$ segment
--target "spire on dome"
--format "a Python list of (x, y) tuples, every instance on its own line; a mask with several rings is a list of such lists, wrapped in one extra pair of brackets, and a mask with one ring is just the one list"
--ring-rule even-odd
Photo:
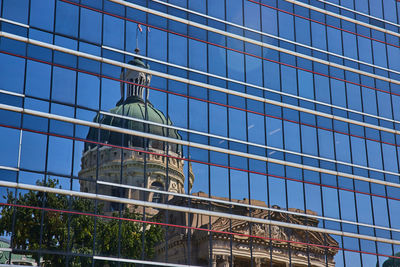
[[(149, 90), (146, 89), (150, 84), (152, 75), (144, 72), (128, 69), (121, 68), (121, 72), (120, 79), (126, 82), (121, 82), (121, 99), (125, 97), (127, 98), (131, 96), (136, 96), (142, 99), (148, 98), (149, 94)], [(127, 63), (137, 67), (146, 69), (150, 69), (149, 65), (144, 63), (139, 57), (133, 57), (135, 58)], [(135, 52), (139, 53), (139, 50), (135, 48)], [(126, 92), (125, 90), (126, 87)]]
[[(129, 97), (134, 96), (138, 97), (144, 100), (146, 98), (148, 100), (149, 90), (145, 88), (150, 85), (152, 75), (144, 72), (128, 69), (122, 68), (120, 76), (121, 84), (120, 82), (121, 100)], [(133, 60), (129, 61), (128, 64), (146, 69), (150, 69), (149, 64), (144, 63), (140, 56), (135, 56)], [(140, 51), (138, 45), (139, 30), (142, 34), (142, 29), (139, 23), (136, 34), (136, 43), (135, 54), (139, 55)]]

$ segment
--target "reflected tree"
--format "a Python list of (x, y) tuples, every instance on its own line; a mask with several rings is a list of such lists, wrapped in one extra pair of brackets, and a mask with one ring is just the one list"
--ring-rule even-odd
[[(65, 266), (67, 259), (64, 252), (71, 252), (76, 255), (86, 255), (90, 257), (71, 257), (67, 266), (86, 266), (91, 265), (93, 251), (95, 222), (93, 213), (103, 214), (103, 208), (101, 204), (96, 207), (93, 201), (76, 197), (37, 191), (20, 192), (17, 198), (13, 190), (7, 190), (7, 194), (3, 197), (8, 205), (4, 205), (1, 211), (0, 226), (1, 232), (12, 236), (12, 248), (16, 250), (24, 250), (26, 255), (31, 255), (37, 263), (41, 262), (48, 266)], [(105, 219), (97, 219), (96, 224), (96, 255), (117, 255), (120, 248), (120, 255), (133, 259), (140, 259), (142, 254), (143, 224), (129, 219), (137, 220), (141, 219), (141, 215), (129, 210), (125, 209), (120, 216), (129, 220)], [(147, 224), (144, 233), (144, 248), (146, 257), (151, 259), (154, 255), (154, 245), (162, 240), (165, 232), (161, 226)], [(45, 181), (36, 181), (37, 185), (60, 189), (59, 180), (50, 178)], [(78, 211), (80, 214), (71, 214), (63, 212), (69, 210)], [(33, 253), (45, 249), (40, 258), (38, 253)], [(118, 213), (113, 213), (112, 217), (117, 217)], [(40, 208), (46, 206), (46, 211)], [(15, 221), (13, 229), (13, 219)], [(106, 264), (102, 261), (101, 265)]]

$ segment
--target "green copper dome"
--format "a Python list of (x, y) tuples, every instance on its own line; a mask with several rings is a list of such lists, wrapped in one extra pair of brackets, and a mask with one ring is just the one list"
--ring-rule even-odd
[[(386, 260), (382, 265), (382, 267), (400, 267), (400, 259), (396, 258), (390, 258)], [(395, 254), (396, 257), (400, 257), (400, 252), (399, 252)], [(379, 266), (378, 262), (376, 266), (379, 267)]]
[(136, 57), (135, 56), (134, 60), (129, 61), (128, 64), (129, 64), (140, 67), (148, 69), (150, 69), (150, 68), (149, 64), (145, 64), (140, 58)]
[[(118, 102), (115, 107), (108, 112), (120, 116), (104, 115), (97, 115), (94, 119), (95, 122), (103, 124), (152, 134), (177, 139), (182, 139), (176, 130), (166, 128), (161, 126), (144, 123), (139, 121), (131, 120), (127, 118), (122, 118), (122, 116), (138, 119), (165, 125), (172, 125), (172, 122), (159, 110), (154, 107), (148, 100), (144, 101), (144, 94), (146, 91), (146, 100), (148, 96), (148, 90), (145, 89), (150, 85), (151, 75), (140, 71), (121, 68), (121, 79), (127, 82), (120, 82), (121, 98)], [(125, 135), (115, 132), (91, 128), (87, 136), (87, 140), (98, 141), (109, 144), (127, 147), (150, 147), (165, 150), (166, 148), (164, 143), (156, 140), (149, 140), (148, 144), (144, 144), (144, 138), (131, 135)], [(144, 63), (140, 58), (136, 57), (128, 63), (144, 69), (150, 69), (149, 65)], [(181, 147), (170, 143), (169, 150), (177, 153), (181, 153)], [(95, 146), (95, 144), (85, 144), (85, 151)]]
[[(172, 125), (171, 120), (164, 115), (161, 111), (157, 109), (148, 101), (145, 104), (144, 100), (136, 96), (130, 96), (124, 101), (120, 100), (117, 104), (117, 106), (110, 110), (109, 113), (148, 121), (166, 125)], [(94, 122), (117, 127), (149, 133), (161, 136), (170, 137), (176, 139), (181, 139), (181, 137), (177, 131), (178, 130), (168, 129), (164, 127), (153, 125), (109, 115), (102, 115), (94, 117)], [(102, 143), (128, 147), (128, 146), (141, 147), (145, 147), (143, 138), (132, 135), (124, 135), (123, 138), (121, 133), (103, 130), (100, 130), (100, 138), (98, 137), (99, 129), (91, 128), (87, 136), (87, 140), (99, 141)], [(161, 142), (150, 140), (149, 147), (160, 149), (164, 149), (163, 142)], [(180, 153), (180, 146), (173, 145), (170, 148), (173, 152)], [(95, 146), (95, 144), (86, 144), (85, 151)]]

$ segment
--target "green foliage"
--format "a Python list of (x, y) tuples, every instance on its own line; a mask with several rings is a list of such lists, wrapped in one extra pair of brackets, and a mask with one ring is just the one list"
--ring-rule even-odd
[[(96, 209), (94, 201), (76, 197), (36, 191), (20, 192), (16, 198), (12, 190), (7, 190), (5, 198), (7, 203), (33, 207), (40, 207), (44, 204), (46, 208), (54, 209), (59, 211), (44, 211), (40, 209), (35, 209), (22, 207), (4, 206), (1, 211), (0, 226), (0, 232), (13, 236), (13, 248), (31, 251), (43, 250), (61, 252), (69, 252), (80, 254), (92, 255), (94, 245), (96, 255), (118, 256), (118, 247), (123, 258), (140, 259), (142, 251), (143, 229), (143, 223), (123, 220), (96, 218), (96, 230), (95, 232), (95, 216), (63, 213), (59, 210), (69, 210), (93, 214), (103, 214), (103, 208), (100, 203)], [(147, 258), (153, 258), (155, 244), (161, 241), (164, 235), (163, 230), (160, 226), (147, 224), (144, 231), (145, 239), (145, 253)], [(49, 253), (43, 253), (40, 260), (37, 253), (31, 253), (36, 262), (43, 261), (49, 266), (65, 266), (66, 257), (62, 255)], [(84, 266), (91, 265), (91, 257), (72, 257), (69, 262), (69, 266)], [(37, 181), (36, 185), (54, 188), (60, 188), (58, 180), (54, 179), (47, 179), (47, 181)], [(139, 214), (126, 209), (122, 213), (123, 218), (136, 220), (141, 218)], [(13, 230), (12, 223), (14, 215), (16, 222)], [(94, 244), (94, 236), (96, 232), (96, 241)], [(41, 233), (41, 224), (44, 228)], [(117, 217), (118, 213), (111, 216)], [(119, 235), (121, 239), (118, 245)], [(101, 266), (107, 263), (102, 262)]]

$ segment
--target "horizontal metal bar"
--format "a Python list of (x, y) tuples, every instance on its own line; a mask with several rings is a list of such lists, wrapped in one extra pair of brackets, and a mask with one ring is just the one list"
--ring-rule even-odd
[(67, 190), (42, 186), (25, 184), (5, 181), (0, 181), (0, 186), (5, 187), (44, 192), (78, 197), (91, 199), (95, 199), (103, 201), (120, 203), (139, 206), (150, 207), (156, 209), (163, 209), (180, 212), (198, 214), (208, 216), (218, 217), (255, 223), (272, 225), (289, 228), (313, 232), (318, 232), (333, 235), (343, 236), (391, 244), (400, 245), (400, 241), (391, 239), (370, 236), (342, 231), (327, 229), (304, 225), (290, 223), (260, 218), (237, 215), (214, 211), (204, 210), (195, 208), (178, 206), (175, 205), (158, 203), (132, 199), (122, 198), (112, 196)]
[(386, 121), (393, 123), (400, 123), (400, 121), (378, 116), (347, 108), (326, 103), (291, 94), (260, 86), (240, 81), (209, 73), (190, 68), (171, 63), (163, 61), (137, 54), (106, 46), (102, 46), (102, 48), (112, 51), (143, 59), (173, 67), (204, 75), (231, 82), (259, 89), (265, 91), (285, 96), (294, 98), (302, 101), (306, 101), (314, 104), (321, 105), (357, 114), (364, 116), (369, 116), (369, 117)]
[(400, 25), (396, 23), (383, 19), (373, 16), (360, 12), (356, 10), (345, 7), (341, 5), (338, 5), (334, 3), (328, 1), (322, 0), (315, 0), (332, 6), (351, 12), (362, 16), (363, 16), (385, 23), (398, 27), (400, 27)]
[[(130, 151), (141, 152), (145, 154), (149, 154), (156, 155), (167, 158), (176, 158), (174, 159), (210, 166), (220, 167), (229, 170), (244, 172), (250, 174), (254, 174), (268, 177), (272, 177), (280, 179), (312, 185), (324, 187), (353, 193), (360, 194), (392, 200), (396, 201), (400, 201), (400, 198), (393, 197), (361, 191), (335, 186), (305, 180), (293, 178), (272, 174), (265, 172), (261, 172), (253, 170), (244, 169), (231, 166), (223, 165), (204, 161), (196, 160), (177, 155), (169, 155), (165, 154), (160, 151), (156, 152), (147, 151), (142, 148), (127, 147), (109, 144), (90, 140), (86, 140), (82, 138), (74, 137), (34, 130), (25, 128), (21, 128), (13, 126), (1, 125), (0, 123), (0, 127), (3, 127), (20, 130), (21, 132), (25, 131), (44, 135), (58, 137), (66, 139), (73, 140), (80, 142), (85, 142), (101, 146), (118, 148), (123, 150)], [(77, 176), (66, 176), (62, 174), (56, 173), (49, 173), (57, 176), (75, 179), (84, 179)], [(36, 172), (34, 170), (28, 169), (26, 170), (32, 172)]]
[(362, 122), (357, 121), (342, 117), (300, 107), (252, 95), (204, 83), (156, 71), (143, 68), (109, 59), (62, 47), (50, 44), (24, 37), (0, 31), (0, 36), (32, 44), (81, 57), (90, 59), (108, 64), (142, 72), (172, 80), (216, 91), (241, 97), (282, 107), (323, 117), (330, 119), (337, 120), (370, 128), (395, 134), (400, 134), (400, 131)]
[[(214, 28), (195, 22), (171, 15), (155, 10), (135, 4), (126, 1), (120, 0), (109, 0), (109, 1), (135, 9), (158, 16), (175, 21), (191, 26), (212, 32), (228, 37), (249, 43), (262, 47), (274, 50), (308, 60), (315, 62), (347, 71), (353, 72), (362, 75), (370, 77), (392, 83), (400, 85), (400, 81), (395, 80), (390, 78), (374, 74), (349, 67), (317, 58), (283, 48), (259, 41), (235, 34)], [(284, 0), (287, 1), (292, 1), (290, 0)]]
[(26, 28), (29, 28), (29, 25), (18, 22), (11, 20), (0, 17), (0, 21), (1, 21), (12, 24)]
[(316, 51), (347, 60), (351, 61), (371, 67), (395, 73), (400, 75), (400, 71), (396, 71), (391, 69), (369, 63), (348, 57), (328, 51), (318, 48), (317, 48), (297, 42), (267, 33), (247, 27), (214, 17), (198, 12), (179, 6), (175, 5), (159, 0), (150, 0), (152, 1), (161, 4), (193, 14), (209, 19), (213, 20), (235, 27), (258, 34), (279, 40), (285, 42)]
[(98, 184), (117, 187), (142, 191), (149, 192), (158, 193), (171, 196), (201, 200), (235, 206), (239, 206), (248, 208), (257, 209), (288, 214), (295, 215), (322, 220), (335, 221), (335, 222), (349, 224), (378, 229), (388, 231), (400, 232), (400, 229), (391, 228), (368, 224), (351, 221), (322, 216), (314, 215), (305, 213), (295, 212), (280, 209), (270, 208), (263, 206), (252, 205), (243, 203), (228, 201), (227, 200), (215, 199), (207, 197), (202, 197), (194, 195), (184, 194), (154, 189), (135, 186), (128, 185), (124, 184), (113, 183), (104, 181), (97, 181)]
[[(197, 266), (195, 265), (186, 265), (174, 263), (168, 263), (152, 261), (139, 260), (122, 258), (109, 257), (99, 256), (93, 256), (94, 261), (95, 260), (112, 261), (128, 263), (141, 264), (154, 266), (158, 266), (185, 267), (197, 267)], [(198, 266), (198, 267), (200, 267), (202, 266)]]
[(183, 140), (176, 139), (138, 131), (92, 122), (67, 117), (33, 110), (2, 104), (0, 104), (0, 109), (2, 109), (25, 114), (52, 119), (95, 128), (131, 135), (173, 143), (185, 146), (194, 147), (201, 149), (223, 153), (237, 156), (281, 165), (323, 173), (335, 176), (339, 176), (362, 181), (378, 184), (399, 188), (400, 188), (400, 184), (380, 180), (331, 170), (295, 163), (285, 161), (253, 154), (216, 147)]
[(1, 89), (0, 88), (0, 93), (11, 95), (21, 97), (25, 97), (25, 95), (23, 94), (18, 93), (14, 92)]
[(285, 153), (291, 154), (303, 157), (306, 157), (338, 164), (367, 170), (396, 176), (400, 176), (400, 173), (392, 172), (384, 170), (369, 167), (355, 164), (336, 160), (317, 156), (302, 153), (265, 145), (250, 142), (218, 135), (207, 133), (175, 126), (158, 123), (126, 116), (111, 113), (102, 111), (99, 113), (110, 116), (143, 123), (176, 130), (205, 136), (224, 140), (243, 144), (257, 147), (265, 149), (269, 149), (280, 152)]
[(14, 171), (19, 171), (19, 169), (17, 168), (5, 166), (0, 166), (0, 169)]
[[(323, 14), (341, 19), (362, 26), (375, 30), (391, 35), (398, 37), (400, 37), (400, 33), (398, 33), (376, 26), (360, 21), (338, 14), (307, 4), (299, 1), (293, 0), (284, 0), (284, 1), (312, 10), (316, 11)], [(110, 1), (114, 1), (116, 0), (112, 0)]]

